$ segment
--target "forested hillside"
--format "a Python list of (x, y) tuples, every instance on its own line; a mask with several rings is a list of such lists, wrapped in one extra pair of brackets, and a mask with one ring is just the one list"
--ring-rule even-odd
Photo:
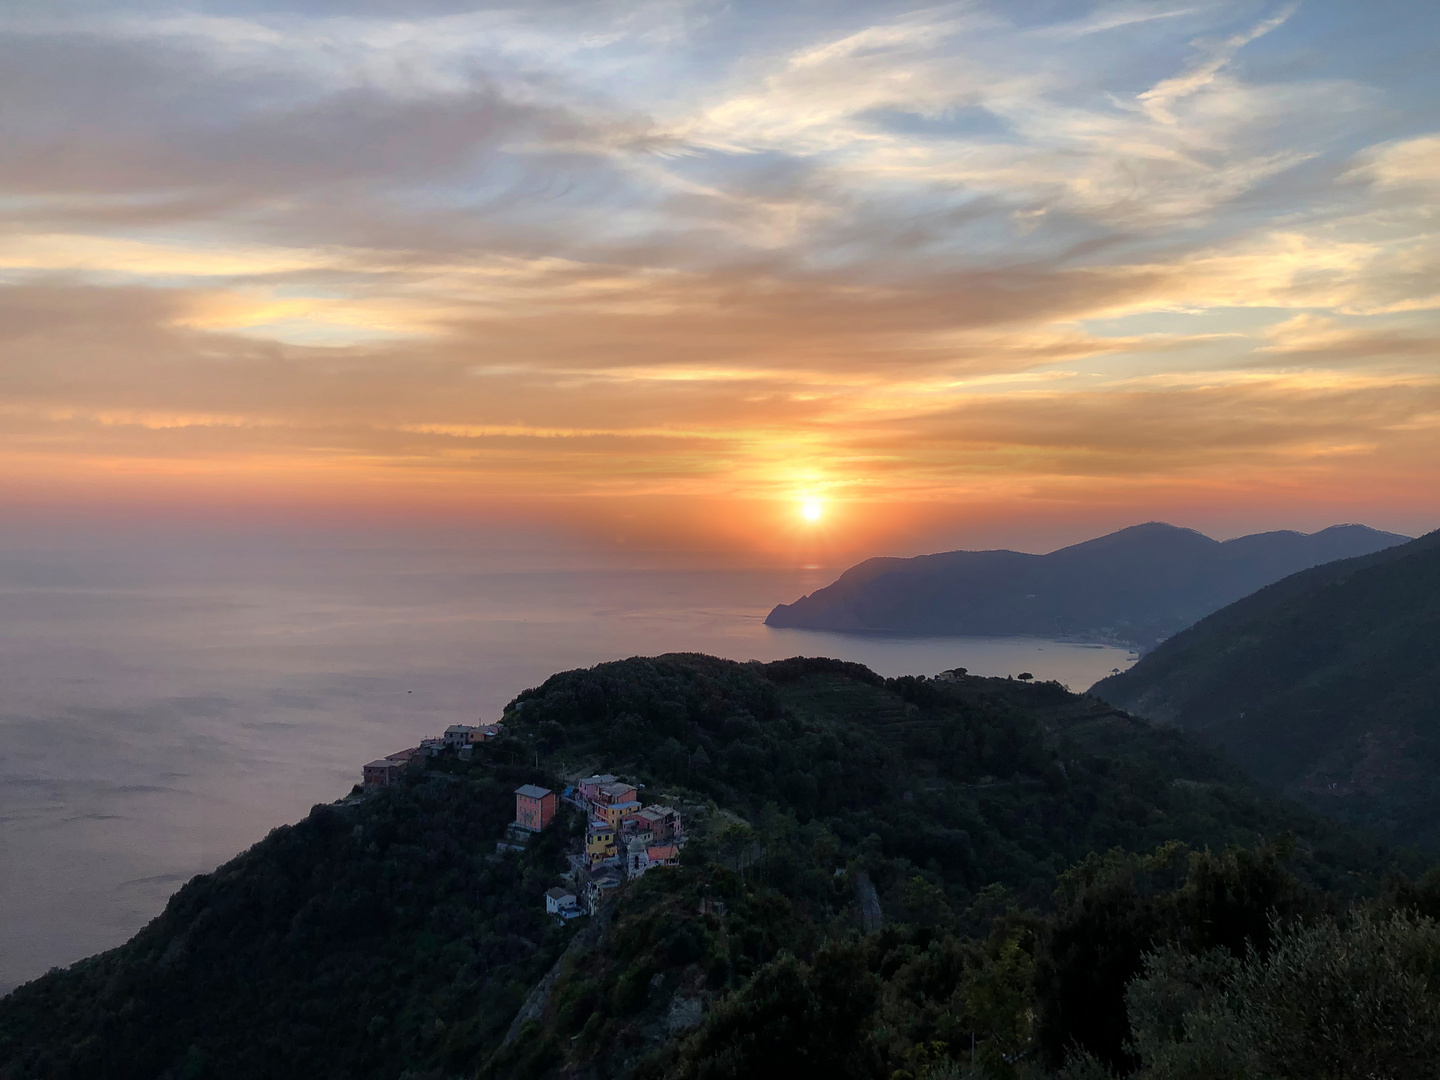
[[(1102, 1075), (1094, 1069), (1149, 1067), (1180, 1045), (1165, 1025), (1133, 1028), (1203, 961), (1210, 987), (1270, 976), (1255, 965), (1297, 928), (1353, 936), (1347, 905), (1367, 896), (1372, 920), (1440, 910), (1440, 884), (1410, 887), (1418, 862), (1262, 793), (1177, 730), (1156, 727), (1054, 685), (974, 678), (885, 680), (858, 666), (820, 659), (749, 665), (686, 655), (624, 661), (556, 676), (512, 704), (503, 738), (479, 746), (471, 762), (440, 758), (399, 785), (325, 806), (178, 892), (164, 913), (127, 945), (22, 987), (0, 1003), (0, 1077), (752, 1077), (756, 1076), (943, 1077), (975, 1062), (976, 1076)], [(495, 852), (520, 782), (550, 783), (599, 769), (626, 775), (685, 812), (691, 836), (680, 865), (626, 884), (601, 917), (554, 925), (543, 916), (543, 890), (557, 882), (578, 821), (565, 813), (524, 852)], [(527, 1020), (506, 1037), (519, 1006), (548, 970), (552, 975)], [(1243, 1046), (1261, 1062), (1273, 1043), (1259, 1019)], [(1185, 999), (1220, 1009), (1223, 995)]]
[(1193, 530), (1151, 522), (1041, 555), (1009, 551), (956, 551), (909, 558), (873, 558), (851, 568), (832, 584), (790, 604), (778, 604), (766, 619), (769, 626), (817, 629), (987, 636), (1022, 635), (1117, 640), (1148, 647), (1218, 609), (1292, 573), (1330, 561), (1368, 554), (1402, 543), (1408, 538), (1355, 525), (1335, 526), (1310, 535), (1286, 531), (1248, 535), (1220, 543)]
[(1224, 609), (1160, 646), (1129, 671), (1098, 683), (1092, 692), (1140, 714), (1177, 725), (1212, 741), (1261, 781), (1336, 817), (1377, 827), (1395, 836), (1440, 852), (1440, 533), (1370, 556), (1331, 564), (1298, 574)]

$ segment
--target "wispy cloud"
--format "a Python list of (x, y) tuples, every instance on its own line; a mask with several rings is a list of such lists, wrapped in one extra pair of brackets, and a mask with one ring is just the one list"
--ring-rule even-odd
[(1434, 446), (1432, 366), (1440, 282), (1440, 136), (1399, 123), (1436, 104), (1379, 64), (1325, 64), (1312, 44), (1334, 13), (1297, 4), (1064, 5), (1043, 22), (1008, 5), (848, 5), (808, 10), (683, 2), (505, 7), (236, 3), (51, 9), (0, 18), (0, 440), (8, 476), (246, 477), (296, 484), (402, 476), (450, 500), (481, 492), (782, 497), (800, 482), (857, 498), (960, 499), (970, 476), (1082, 477), (1128, 489), (1136, 470), (1226, 481), (1245, 454), (1309, 477), (1319, 461), (1350, 478)]
[(1220, 73), (1232, 63), (1241, 49), (1281, 26), (1293, 16), (1300, 5), (1299, 0), (1285, 5), (1276, 13), (1244, 31), (1231, 35), (1205, 50), (1204, 58), (1180, 74), (1164, 79), (1137, 97), (1150, 116), (1166, 124), (1178, 123), (1171, 108), (1179, 101), (1192, 96), (1203, 89), (1213, 86)]

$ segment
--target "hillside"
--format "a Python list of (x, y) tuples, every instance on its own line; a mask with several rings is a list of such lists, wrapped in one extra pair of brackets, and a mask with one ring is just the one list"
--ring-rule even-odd
[(791, 604), (779, 604), (765, 620), (769, 626), (813, 629), (991, 636), (1021, 635), (1122, 641), (1146, 648), (1239, 598), (1297, 571), (1331, 561), (1368, 554), (1404, 542), (1409, 538), (1356, 525), (1335, 526), (1310, 535), (1286, 531), (1249, 535), (1220, 543), (1192, 530), (1151, 522), (1039, 556), (1011, 551), (958, 551), (906, 559), (877, 557), (851, 568), (832, 584)]
[[(398, 784), (322, 807), (178, 892), (160, 916), (124, 946), (35, 980), (0, 1001), (0, 1079), (172, 1077), (747, 1076), (918, 1076), (972, 1051), (1007, 1077), (1020, 1065), (1057, 1069), (1078, 1045), (1117, 1066), (1129, 1062), (1123, 996), (1149, 949), (1166, 940), (1233, 949), (1268, 940), (1269, 912), (1311, 919), (1380, 889), (1383, 875), (1418, 863), (1258, 791), (1179, 731), (1152, 725), (1055, 685), (980, 678), (885, 680), (855, 664), (800, 659), (764, 665), (681, 655), (618, 662), (555, 676), (512, 703), (501, 739), (476, 746), (473, 761), (439, 757)], [(524, 851), (497, 853), (518, 783), (560, 784), (598, 769), (627, 776), (684, 813), (691, 838), (678, 868), (655, 870), (623, 887), (602, 916), (552, 924), (543, 914), (543, 892), (560, 880), (582, 823), (568, 809)], [(1427, 905), (1434, 891), (1389, 888), (1389, 894)], [(530, 1019), (507, 1030), (528, 997)]]
[(1373, 825), (1433, 851), (1440, 850), (1440, 571), (1440, 532), (1370, 556), (1326, 565), (1293, 576), (1225, 608), (1161, 645), (1127, 672), (1100, 682), (1092, 692), (1129, 710), (1187, 729), (1218, 745), (1265, 783), (1341, 819)]

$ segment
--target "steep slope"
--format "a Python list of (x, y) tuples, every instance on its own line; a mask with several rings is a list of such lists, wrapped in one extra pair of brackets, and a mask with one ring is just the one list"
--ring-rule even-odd
[(1091, 692), (1127, 709), (1192, 731), (1219, 745), (1260, 780), (1343, 819), (1374, 825), (1433, 850), (1440, 850), (1440, 532), (1366, 557), (1332, 563), (1289, 577), (1216, 613), (1163, 644), (1127, 672), (1100, 682)]
[[(957, 1054), (971, 1039), (996, 1062), (1041, 1043), (1061, 1055), (1079, 1039), (1113, 1058), (1124, 1051), (1120, 994), (1171, 915), (1133, 919), (1099, 985), (1089, 924), (1059, 933), (1095, 905), (1082, 897), (1051, 931), (1021, 909), (1053, 909), (1056, 884), (1118, 873), (1176, 888), (1201, 871), (1236, 883), (1196, 894), (1245, 897), (1242, 924), (1263, 929), (1269, 909), (1310, 910), (1326, 890), (1370, 889), (1404, 857), (1259, 791), (1181, 732), (1149, 724), (1055, 685), (996, 680), (883, 679), (856, 664), (800, 659), (763, 665), (679, 655), (628, 660), (555, 676), (513, 703), (502, 739), (477, 747), (475, 761), (438, 759), (397, 786), (325, 806), (178, 892), (163, 914), (125, 946), (24, 985), (0, 1002), (0, 1078), (528, 1076), (757, 1075), (747, 1017), (774, 1018), (768, 994), (797, 992), (795, 1021), (812, 1042), (834, 1032), (831, 1076), (888, 1077), (940, 1038)], [(554, 968), (577, 927), (550, 926), (542, 916), (544, 890), (558, 882), (578, 821), (563, 819), (520, 855), (495, 853), (519, 782), (552, 785), (601, 768), (646, 783), (645, 799), (680, 806), (692, 837), (678, 871), (655, 871), (621, 890), (613, 924)], [(921, 1000), (921, 988), (970, 979), (1003, 1004), (949, 1020)], [(1216, 849), (1295, 835), (1283, 874), (1275, 852), (1213, 865), (1170, 841)], [(1065, 867), (1098, 851), (1159, 849), (1151, 862), (1104, 861), (1065, 877)], [(505, 1042), (520, 1005), (548, 971), (551, 990)], [(886, 927), (861, 948), (862, 906), (878, 903)], [(865, 996), (876, 979), (892, 980), (887, 996)], [(730, 1073), (692, 1065), (731, 1059)], [(1121, 1020), (1097, 1028), (1096, 1007)], [(882, 1001), (903, 1025), (881, 1024)], [(792, 1058), (799, 1044), (771, 1033)], [(1226, 923), (1206, 907), (1205, 927)]]
[(1355, 525), (1336, 526), (1313, 534), (1271, 532), (1218, 542), (1191, 530), (1150, 522), (1040, 556), (1008, 551), (959, 551), (907, 559), (875, 558), (850, 569), (831, 585), (788, 605), (778, 605), (765, 620), (771, 626), (837, 630), (879, 630), (932, 634), (1074, 636), (1118, 639), (1147, 647), (1221, 607), (1291, 573), (1329, 561), (1367, 554), (1404, 542), (1408, 538)]
[(0, 1078), (312, 1077), (395, 1077), (410, 1069), (461, 1070), (495, 1047), (529, 988), (563, 950), (566, 934), (548, 923), (537, 903), (515, 904), (512, 894), (539, 895), (564, 865), (561, 829), (516, 859), (494, 859), (495, 841), (514, 812), (513, 787), (534, 774), (501, 767), (464, 773), (429, 772), (422, 780), (353, 801), (318, 806), (299, 824), (283, 827), (211, 874), (196, 877), (173, 896), (164, 911), (127, 944), (21, 986), (0, 1002)]

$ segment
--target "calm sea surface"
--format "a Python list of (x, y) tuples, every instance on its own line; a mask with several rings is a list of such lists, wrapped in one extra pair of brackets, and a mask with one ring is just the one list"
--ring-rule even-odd
[(496, 719), (504, 702), (555, 671), (633, 655), (696, 650), (739, 660), (822, 654), (865, 663), (883, 675), (930, 674), (961, 664), (979, 675), (1029, 672), (1082, 689), (1128, 660), (1125, 650), (1024, 639), (876, 638), (766, 628), (767, 610), (834, 580), (835, 568), (711, 570), (558, 565), (566, 559), (520, 551), (478, 553), (453, 545), (430, 550), (403, 545), (123, 543), (102, 540), (0, 549), (0, 962), (0, 990), (123, 941), (160, 910), (173, 890), (321, 802), (341, 797), (358, 780), (360, 765), (458, 722)]

